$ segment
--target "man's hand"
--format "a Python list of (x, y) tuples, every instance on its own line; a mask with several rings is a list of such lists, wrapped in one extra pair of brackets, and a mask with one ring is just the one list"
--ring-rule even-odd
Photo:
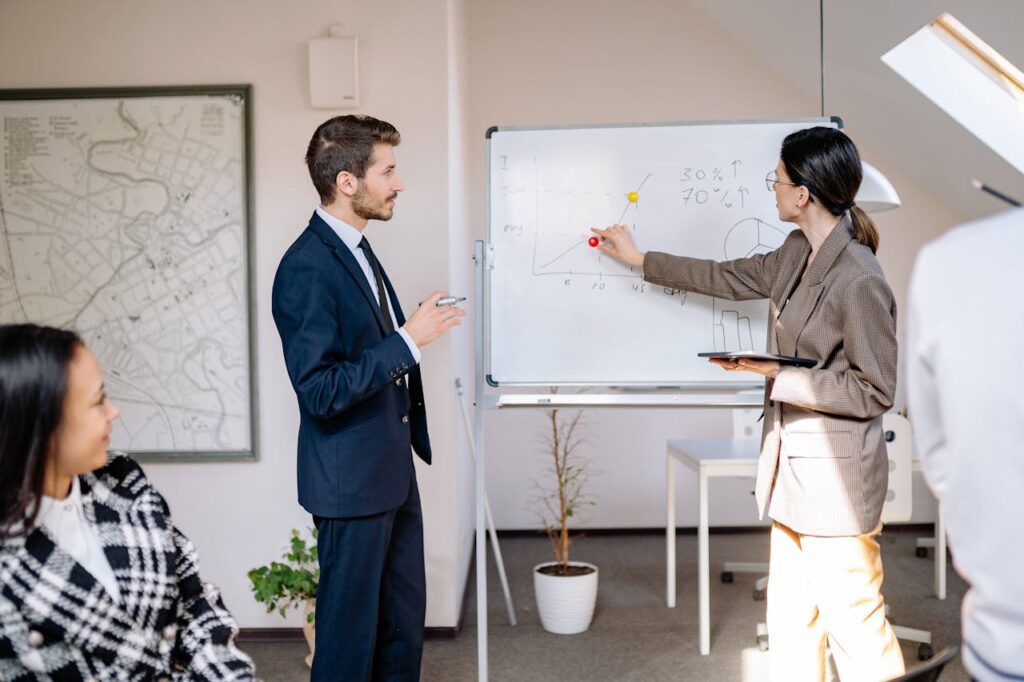
[(442, 291), (436, 291), (423, 301), (407, 320), (403, 327), (410, 336), (417, 347), (421, 348), (435, 340), (452, 327), (461, 325), (460, 318), (465, 315), (465, 311), (453, 305), (439, 307), (434, 304), (447, 293)]

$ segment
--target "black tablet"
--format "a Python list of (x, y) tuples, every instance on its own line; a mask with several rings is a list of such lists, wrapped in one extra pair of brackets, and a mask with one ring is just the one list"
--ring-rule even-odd
[(810, 368), (816, 365), (817, 361), (811, 359), (792, 356), (786, 356), (768, 353), (762, 353), (751, 351), (736, 351), (734, 352), (702, 352), (697, 354), (700, 357), (726, 360), (736, 362), (741, 359), (764, 360), (773, 360), (778, 362), (783, 365), (787, 365)]

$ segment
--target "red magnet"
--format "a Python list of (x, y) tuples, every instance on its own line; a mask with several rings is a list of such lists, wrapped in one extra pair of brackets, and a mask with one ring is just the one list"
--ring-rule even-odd
[(599, 239), (595, 236), (588, 238), (588, 244), (592, 247), (597, 247), (599, 243)]

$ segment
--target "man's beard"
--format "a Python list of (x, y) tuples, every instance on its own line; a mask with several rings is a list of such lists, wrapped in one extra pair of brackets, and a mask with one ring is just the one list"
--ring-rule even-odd
[(390, 220), (393, 214), (393, 207), (387, 205), (387, 202), (395, 198), (398, 194), (393, 194), (383, 201), (375, 204), (369, 196), (364, 185), (360, 184), (359, 188), (353, 197), (352, 202), (352, 208), (354, 213), (361, 218), (368, 220), (373, 219), (384, 221)]

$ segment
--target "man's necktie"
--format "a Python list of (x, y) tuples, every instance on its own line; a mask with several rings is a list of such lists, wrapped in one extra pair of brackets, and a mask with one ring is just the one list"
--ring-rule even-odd
[(378, 262), (367, 240), (364, 236), (359, 243), (358, 246), (363, 252), (372, 270), (376, 285), (378, 294), (378, 301), (385, 323), (385, 327), (389, 334), (395, 332), (395, 328), (392, 319), (390, 309), (388, 302), (388, 297)]
[[(365, 255), (373, 273), (378, 293), (378, 302), (385, 321), (385, 327), (389, 334), (394, 333), (395, 329), (388, 302), (388, 297), (378, 262), (367, 240), (364, 236), (358, 245)], [(411, 403), (407, 382), (400, 378), (396, 382), (402, 386), (405, 400), (405, 409), (408, 414)], [(408, 421), (407, 414), (402, 420)]]

